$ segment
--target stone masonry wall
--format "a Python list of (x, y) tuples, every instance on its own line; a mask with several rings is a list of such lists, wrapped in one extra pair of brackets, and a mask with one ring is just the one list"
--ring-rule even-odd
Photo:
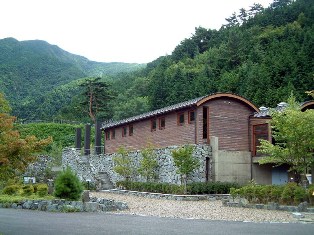
[[(112, 159), (117, 155), (116, 153), (108, 154), (81, 156), (78, 150), (71, 148), (67, 148), (63, 150), (62, 161), (62, 167), (70, 166), (74, 170), (82, 181), (90, 181), (96, 183), (100, 180), (100, 175), (106, 174), (110, 179), (110, 180), (114, 185), (117, 181), (124, 180), (113, 170), (114, 164)], [(157, 159), (159, 167), (158, 170), (158, 182), (177, 184), (181, 183), (180, 175), (176, 173), (176, 169), (171, 154), (172, 150), (179, 148), (179, 146), (171, 146), (171, 147), (156, 149)], [(192, 155), (199, 159), (200, 164), (199, 168), (194, 171), (188, 179), (189, 182), (205, 182), (206, 176), (205, 177), (206, 162), (206, 158), (209, 158), (209, 180), (212, 180), (212, 168), (211, 164), (212, 160), (211, 146), (204, 144), (200, 144), (198, 145), (193, 145), (195, 148)], [(133, 163), (136, 169), (139, 167), (142, 156), (140, 151), (134, 151), (129, 153), (129, 157), (133, 158)], [(134, 181), (146, 181), (140, 175), (134, 175)]]

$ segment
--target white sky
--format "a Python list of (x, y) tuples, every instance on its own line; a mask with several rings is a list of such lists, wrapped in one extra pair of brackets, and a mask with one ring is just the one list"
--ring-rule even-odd
[(0, 38), (13, 37), (19, 40), (32, 40), (37, 39), (44, 40), (74, 54), (81, 55), (95, 61), (110, 62), (147, 63), (167, 54), (171, 54), (174, 49), (183, 39), (188, 38), (195, 32), (195, 28), (200, 26), (209, 29), (218, 29), (226, 23), (225, 19), (231, 16), (233, 12), (239, 12), (240, 7), (247, 9), (256, 2), (268, 7), (273, 0), (144, 0), (0, 0)]

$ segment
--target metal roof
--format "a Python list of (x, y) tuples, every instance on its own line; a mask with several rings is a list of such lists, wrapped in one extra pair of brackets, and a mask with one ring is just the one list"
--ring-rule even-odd
[(105, 129), (122, 125), (132, 122), (144, 119), (163, 114), (180, 109), (190, 107), (196, 105), (198, 101), (202, 100), (202, 99), (207, 96), (204, 96), (197, 98), (172, 105), (159, 109), (145, 113), (135, 116), (124, 119), (117, 121), (110, 122), (106, 123), (103, 123), (101, 129)]

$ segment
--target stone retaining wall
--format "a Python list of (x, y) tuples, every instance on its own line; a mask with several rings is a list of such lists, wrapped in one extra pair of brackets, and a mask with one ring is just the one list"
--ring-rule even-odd
[(246, 201), (248, 200), (242, 199), (233, 200), (231, 197), (228, 199), (222, 200), (224, 206), (233, 207), (253, 208), (256, 209), (276, 210), (294, 212), (307, 212), (314, 213), (314, 208), (310, 206), (307, 202), (303, 202), (301, 203), (297, 206), (285, 205), (281, 205), (277, 203), (259, 204), (251, 204)]
[(155, 193), (147, 192), (135, 191), (116, 189), (111, 189), (109, 190), (103, 190), (100, 192), (108, 193), (112, 193), (125, 195), (129, 195), (143, 197), (147, 198), (160, 199), (172, 200), (183, 201), (189, 201), (210, 200), (225, 200), (229, 199), (229, 194), (216, 194), (196, 195), (181, 195), (169, 194)]
[(128, 209), (127, 204), (122, 202), (115, 202), (117, 201), (101, 198), (91, 198), (89, 202), (75, 201), (67, 201), (62, 199), (58, 200), (59, 199), (51, 200), (24, 200), (19, 202), (13, 203), (0, 203), (0, 208), (28, 209), (33, 210), (45, 211), (54, 212), (86, 212), (109, 211), (113, 211), (124, 210)]
[[(123, 179), (113, 170), (114, 164), (112, 159), (117, 155), (116, 153), (108, 154), (82, 156), (80, 152), (72, 148), (67, 148), (63, 150), (62, 161), (62, 166), (64, 167), (69, 166), (76, 172), (81, 181), (85, 181), (98, 182), (100, 173), (105, 172), (108, 176), (113, 184)], [(178, 146), (172, 146), (166, 148), (156, 149), (157, 159), (159, 167), (158, 170), (158, 182), (177, 184), (181, 184), (180, 175), (176, 173), (176, 169), (170, 152), (180, 147)], [(195, 148), (192, 155), (199, 159), (200, 164), (199, 168), (195, 170), (188, 180), (191, 182), (205, 182), (205, 170), (206, 158), (209, 158), (209, 179), (212, 180), (212, 159), (211, 146), (205, 144), (193, 145)], [(140, 151), (129, 152), (129, 157), (132, 158), (134, 167), (138, 169), (142, 155)], [(137, 174), (133, 178), (134, 181), (144, 182), (146, 180)]]

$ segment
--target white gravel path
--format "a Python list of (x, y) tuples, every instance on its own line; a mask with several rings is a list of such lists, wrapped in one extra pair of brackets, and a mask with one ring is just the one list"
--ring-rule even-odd
[(113, 213), (125, 214), (129, 214), (147, 216), (169, 217), (176, 218), (196, 219), (215, 220), (238, 221), (261, 222), (296, 222), (296, 219), (292, 217), (291, 213), (283, 211), (276, 211), (257, 209), (227, 207), (223, 206), (221, 200), (213, 201), (204, 200), (198, 201), (181, 201), (161, 199), (153, 199), (130, 195), (125, 195), (102, 192), (91, 192), (89, 196), (93, 197), (104, 198), (127, 203), (129, 210), (115, 212)]

